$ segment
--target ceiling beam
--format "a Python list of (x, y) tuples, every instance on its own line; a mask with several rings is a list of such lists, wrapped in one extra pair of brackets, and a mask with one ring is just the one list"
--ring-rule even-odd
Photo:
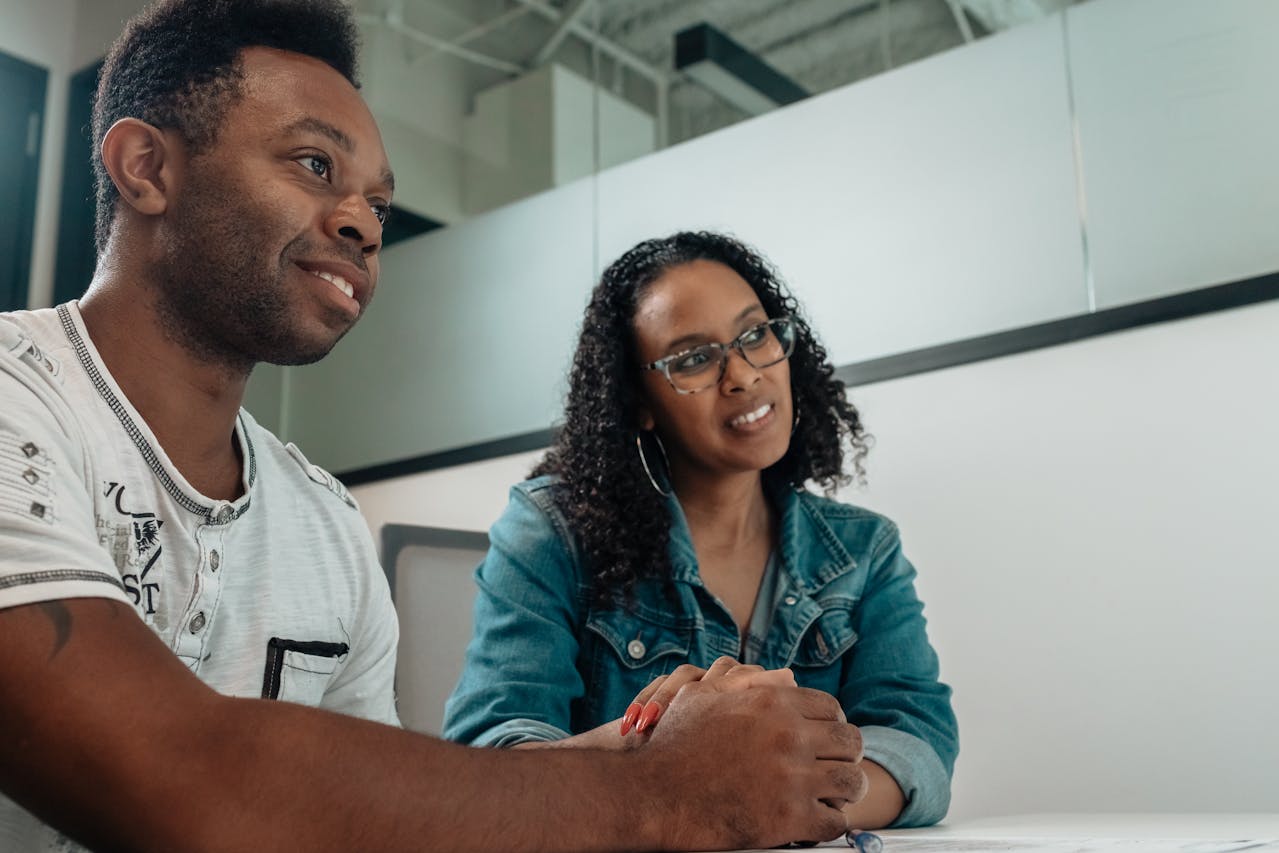
[(594, 4), (594, 0), (573, 0), (562, 13), (560, 19), (553, 32), (537, 53), (530, 64), (532, 68), (540, 67), (548, 61), (566, 37), (571, 33), (574, 26)]
[(359, 14), (355, 17), (359, 23), (385, 26), (390, 30), (412, 41), (485, 67), (511, 74), (521, 74), (524, 70), (520, 65), (481, 53), (418, 30), (408, 25), (398, 16), (389, 13), (382, 15)]
[(1074, 0), (956, 0), (988, 30), (994, 32), (1040, 19), (1057, 12), (1071, 5)]
[(524, 6), (516, 5), (493, 18), (476, 25), (451, 41), (453, 45), (461, 46), (505, 26), (512, 21), (528, 14), (531, 10)]
[(704, 22), (680, 31), (675, 36), (675, 68), (708, 90), (751, 115), (762, 114), (782, 105), (792, 103), (809, 96), (807, 91), (714, 26)]
[[(570, 24), (569, 30), (575, 35), (591, 44), (610, 59), (619, 62), (657, 85), (670, 85), (669, 75), (577, 21)], [(516, 0), (549, 20), (557, 22), (561, 19), (561, 11), (541, 0)]]
[(945, 0), (948, 7), (965, 42), (968, 43), (974, 41), (974, 34), (970, 23), (964, 10), (959, 4), (958, 0)]

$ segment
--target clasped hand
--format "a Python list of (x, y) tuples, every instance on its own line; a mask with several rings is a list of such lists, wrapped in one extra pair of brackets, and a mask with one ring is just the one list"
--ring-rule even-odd
[(706, 670), (687, 664), (650, 683), (629, 706), (613, 736), (620, 731), (624, 747), (658, 748), (661, 753), (671, 753), (678, 769), (670, 771), (669, 780), (674, 785), (680, 778), (695, 779), (707, 800), (692, 812), (704, 821), (712, 809), (724, 811), (728, 798), (737, 798), (729, 825), (742, 832), (737, 846), (767, 846), (803, 838), (825, 840), (842, 834), (847, 827), (844, 808), (863, 799), (868, 790), (859, 729), (849, 724), (837, 701), (824, 692), (798, 687), (790, 669), (767, 670), (722, 656)]
[(685, 685), (696, 682), (712, 683), (719, 692), (731, 692), (756, 687), (797, 687), (791, 669), (766, 670), (758, 665), (741, 664), (730, 656), (720, 656), (707, 670), (688, 664), (681, 665), (669, 674), (657, 677), (639, 693), (628, 707), (621, 720), (620, 733), (624, 737), (632, 732), (638, 735), (650, 732), (679, 692)]

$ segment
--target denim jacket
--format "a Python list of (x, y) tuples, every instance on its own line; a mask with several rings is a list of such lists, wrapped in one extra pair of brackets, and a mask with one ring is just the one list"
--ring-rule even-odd
[[(687, 662), (705, 668), (722, 654), (740, 658), (738, 629), (727, 609), (702, 585), (688, 527), (676, 498), (668, 499), (672, 523), (670, 549), (677, 600), (669, 599), (660, 580), (640, 581), (626, 606), (602, 607), (594, 601), (591, 573), (582, 564), (575, 541), (552, 497), (554, 478), (540, 477), (514, 486), (506, 511), (490, 531), (491, 548), (476, 573), (475, 629), (461, 679), (447, 705), (444, 736), (463, 743), (494, 746), (559, 739), (619, 718), (633, 698), (654, 678)], [(799, 490), (770, 495), (779, 514), (780, 572), (776, 609), (757, 662), (766, 668), (791, 667), (799, 684), (833, 694), (862, 733), (866, 757), (884, 767), (899, 784), (908, 802), (894, 826), (931, 825), (947, 811), (958, 738), (948, 687), (938, 681), (938, 660), (927, 639), (922, 607), (913, 587), (914, 569), (903, 555), (895, 524), (871, 512)]]

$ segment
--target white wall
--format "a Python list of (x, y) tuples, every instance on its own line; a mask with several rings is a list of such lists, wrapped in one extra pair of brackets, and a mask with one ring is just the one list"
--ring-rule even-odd
[[(877, 443), (869, 459), (870, 489), (841, 496), (886, 513), (901, 525), (907, 553), (920, 570), (919, 585), (946, 680), (954, 686), (962, 737), (951, 818), (1039, 811), (1279, 811), (1276, 651), (1279, 637), (1272, 611), (1279, 598), (1279, 540), (1273, 534), (1279, 476), (1279, 301), (852, 389)], [(353, 489), (375, 528), (385, 519), (482, 530), (501, 512), (509, 484), (526, 473), (537, 453)], [(432, 641), (413, 608), (400, 611), (413, 639), (401, 652), (413, 660)]]
[(1274, 603), (1279, 600), (1279, 541), (1273, 534), (1279, 476), (1279, 303), (1271, 303), (857, 389), (856, 397), (878, 442), (871, 458), (872, 487), (862, 500), (900, 521), (907, 550), (921, 571), (920, 588), (961, 722), (961, 752), (954, 805), (955, 816), (1045, 811), (1279, 811), (1279, 734), (1273, 723), (1279, 710)]
[(468, 465), (434, 470), (353, 487), (349, 490), (359, 503), (362, 512), (380, 548), (381, 527), (389, 523), (409, 524), (472, 531), (486, 531), (505, 509), (509, 487), (524, 480), (544, 453), (539, 450), (486, 460)]

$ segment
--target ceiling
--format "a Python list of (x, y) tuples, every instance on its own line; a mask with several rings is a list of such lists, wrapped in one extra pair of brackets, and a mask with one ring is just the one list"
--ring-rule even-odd
[(403, 37), (406, 50), (451, 57), (469, 66), (465, 84), (474, 93), (552, 60), (571, 68), (651, 113), (664, 112), (663, 142), (673, 143), (734, 123), (747, 114), (673, 67), (674, 33), (701, 22), (710, 23), (812, 95), (924, 58), (994, 32), (1044, 17), (1081, 0), (353, 0), (364, 24), (392, 29)]

